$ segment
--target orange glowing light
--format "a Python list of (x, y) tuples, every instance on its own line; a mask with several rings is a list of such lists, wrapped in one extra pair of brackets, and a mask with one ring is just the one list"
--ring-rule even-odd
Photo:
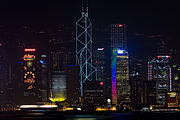
[(26, 61), (31, 61), (35, 60), (35, 55), (31, 55), (27, 54), (29, 55), (24, 55), (23, 59)]
[(31, 85), (26, 89), (32, 89), (34, 87)]
[(24, 66), (24, 70), (27, 70), (27, 67)]
[(24, 51), (29, 52), (36, 51), (36, 49), (24, 49)]
[(29, 78), (26, 80), (24, 80), (24, 83), (28, 83), (31, 84), (35, 83), (35, 80), (33, 78)]

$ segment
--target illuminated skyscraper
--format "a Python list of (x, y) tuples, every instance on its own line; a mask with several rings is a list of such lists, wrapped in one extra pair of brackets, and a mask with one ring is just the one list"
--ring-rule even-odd
[(110, 27), (110, 36), (111, 46), (112, 56), (111, 60), (112, 66), (112, 100), (113, 104), (117, 105), (121, 105), (125, 103), (129, 103), (130, 101), (130, 93), (129, 76), (129, 60), (127, 48), (126, 43), (126, 25), (124, 24), (111, 24)]
[(38, 102), (41, 100), (40, 86), (41, 84), (39, 77), (37, 76), (39, 76), (38, 71), (38, 58), (37, 54), (36, 49), (24, 49), (25, 55), (24, 53), (23, 60), (23, 70), (24, 86), (24, 97), (25, 103), (32, 103), (30, 104)]
[(127, 43), (126, 38), (126, 25), (124, 24), (111, 24), (110, 27), (110, 36), (111, 46), (112, 50), (114, 48), (118, 48), (122, 50), (127, 50), (127, 45), (126, 41)]
[(125, 103), (129, 103), (130, 101), (130, 92), (129, 75), (129, 69), (128, 52), (124, 50), (116, 49), (118, 50), (114, 49), (113, 51), (112, 66), (112, 92), (113, 104), (120, 105)]
[(148, 62), (148, 80), (153, 81), (157, 82), (156, 83), (156, 102), (157, 104), (166, 105), (166, 99), (168, 91), (172, 91), (172, 70), (170, 64), (170, 56), (158, 56), (157, 59), (154, 59)]
[(83, 84), (88, 81), (92, 81), (93, 80), (93, 76), (96, 72), (96, 68), (92, 66), (92, 24), (88, 16), (88, 4), (85, 8), (87, 9), (85, 10), (84, 11), (84, 6), (82, 6), (82, 16), (76, 23), (76, 64), (79, 65), (80, 69), (80, 86), (81, 96), (83, 96)]
[(53, 102), (57, 102), (55, 101), (60, 102), (61, 102), (65, 100), (66, 100), (67, 96), (66, 98), (66, 75), (65, 71), (53, 71), (52, 74), (52, 80), (50, 86), (51, 84), (50, 89), (50, 97), (49, 99)]
[(94, 65), (97, 69), (97, 81), (101, 81), (104, 82), (105, 77), (104, 79), (105, 65), (105, 53), (104, 48), (97, 48), (94, 52), (93, 56), (94, 54)]

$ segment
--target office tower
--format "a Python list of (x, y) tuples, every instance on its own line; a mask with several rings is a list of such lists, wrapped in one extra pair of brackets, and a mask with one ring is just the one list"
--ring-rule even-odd
[(176, 92), (168, 92), (167, 95), (167, 106), (170, 107), (176, 107), (177, 109), (178, 105), (178, 93)]
[(49, 99), (53, 102), (60, 102), (65, 101), (67, 97), (66, 94), (66, 88), (67, 90), (66, 83), (66, 75), (65, 71), (52, 71), (51, 76), (50, 91)]
[(157, 104), (166, 105), (166, 99), (168, 91), (172, 91), (172, 70), (170, 64), (170, 56), (157, 56), (157, 59), (154, 59), (148, 62), (148, 80), (151, 81), (151, 80), (156, 82), (156, 102)]
[(171, 63), (172, 59), (172, 56), (169, 56), (166, 40), (168, 39), (165, 36), (161, 35), (152, 35), (150, 38), (157, 41), (156, 53), (157, 57), (156, 58), (149, 61), (148, 64), (148, 80), (151, 81), (155, 81), (156, 83), (156, 104), (165, 105), (167, 104), (167, 95), (169, 91), (172, 92), (174, 88), (173, 83), (173, 72)]
[(123, 50), (127, 50), (127, 46), (126, 33), (126, 25), (124, 24), (111, 24), (110, 27), (110, 35), (111, 47), (112, 49), (117, 48)]
[[(92, 30), (92, 24), (88, 16), (88, 6), (85, 7), (87, 9), (85, 10), (84, 10), (84, 6), (82, 6), (82, 16), (76, 23), (76, 64), (79, 65), (80, 69), (80, 90), (82, 98), (83, 96), (83, 84), (88, 81), (91, 81), (96, 80), (96, 69), (92, 64)], [(93, 78), (93, 76), (95, 73), (95, 78)]]
[(48, 81), (49, 73), (48, 75), (49, 70), (48, 72), (49, 67), (48, 64), (47, 55), (45, 54), (41, 54), (40, 59), (39, 63), (40, 61), (40, 72), (41, 86), (42, 100), (42, 102), (47, 102), (48, 101), (48, 97), (49, 87)]
[(30, 104), (35, 103), (41, 101), (41, 93), (40, 89), (41, 83), (39, 73), (39, 69), (38, 60), (39, 62), (37, 50), (33, 48), (34, 49), (29, 49), (25, 48), (24, 50), (23, 63), (23, 71), (24, 93), (24, 103), (28, 103)]
[(93, 53), (94, 59), (94, 66), (96, 67), (97, 71), (97, 81), (101, 81), (104, 82), (105, 80), (105, 76), (103, 75), (105, 75), (104, 71), (105, 73), (105, 50), (104, 49), (106, 48), (96, 48), (96, 50), (94, 50), (94, 55)]
[(149, 105), (153, 105), (157, 104), (156, 99), (156, 81), (155, 80), (151, 80), (151, 81), (146, 80), (145, 82), (144, 80), (144, 103)]
[[(178, 93), (176, 95), (178, 96), (178, 100), (179, 102), (180, 101), (180, 86), (179, 88), (180, 84), (179, 77), (180, 76), (179, 72), (179, 68), (178, 57), (179, 57), (178, 52), (174, 49), (170, 49), (169, 52), (170, 57), (171, 55), (171, 60), (170, 60), (172, 71), (172, 88), (173, 92), (174, 92)], [(180, 103), (178, 102), (178, 103), (179, 105)]]
[(71, 105), (78, 105), (80, 101), (80, 87), (79, 78), (80, 80), (79, 71), (79, 66), (71, 65), (67, 65), (66, 68), (66, 78), (67, 94), (67, 103)]
[(118, 49), (119, 50), (114, 49), (113, 51), (112, 64), (112, 92), (113, 104), (117, 105), (128, 104), (130, 101), (130, 92), (129, 75), (129, 68), (128, 53), (127, 51)]
[(5, 46), (0, 40), (0, 104), (2, 104), (6, 103), (7, 98), (6, 97), (7, 92), (6, 89), (7, 85), (6, 87), (7, 82), (6, 84), (7, 78), (7, 67), (6, 58), (7, 60), (6, 55)]
[(86, 106), (89, 104), (91, 104), (95, 106), (100, 106), (104, 105), (106, 100), (105, 99), (105, 83), (106, 85), (105, 78), (105, 48), (96, 48), (95, 50), (94, 48), (93, 61), (93, 66), (96, 67), (97, 71), (97, 77), (96, 81), (93, 81), (85, 83), (84, 90), (84, 102)]
[(50, 67), (51, 71), (55, 71), (60, 70), (58, 71), (63, 71), (65, 70), (65, 66), (72, 63), (71, 60), (73, 59), (71, 55), (72, 55), (72, 52), (69, 52), (67, 49), (63, 48), (61, 49), (60, 49), (57, 51), (51, 51), (49, 55)]
[(91, 110), (95, 110), (95, 108), (99, 106), (103, 106), (105, 105), (104, 94), (104, 83), (99, 81), (93, 81), (89, 82), (89, 81), (85, 83), (84, 86), (84, 99), (83, 104), (85, 108), (86, 109)]
[(130, 78), (131, 94), (131, 104), (136, 108), (134, 109), (139, 109), (142, 105), (144, 102), (144, 83), (146, 74), (145, 70), (146, 72), (146, 65), (145, 67), (143, 59), (137, 58), (134, 56), (130, 58), (129, 63)]
[(113, 104), (117, 105), (128, 104), (130, 101), (130, 93), (129, 76), (129, 60), (127, 48), (126, 43), (126, 25), (124, 24), (111, 24), (110, 27), (110, 36), (112, 59), (111, 57), (112, 71), (112, 100)]
[[(110, 58), (111, 54), (110, 50), (111, 52), (109, 37), (109, 32), (108, 34), (109, 27), (108, 29), (109, 25), (107, 24), (95, 24), (93, 27), (93, 33), (94, 39), (93, 46), (94, 50), (93, 55), (93, 63), (94, 65), (97, 69), (97, 79), (98, 81), (98, 76), (100, 77), (102, 74), (104, 86), (104, 93), (105, 101), (107, 101), (107, 99), (111, 99), (112, 92), (111, 87), (111, 60)], [(96, 64), (96, 60), (97, 58), (97, 62)], [(103, 66), (103, 70), (102, 68)], [(99, 67), (99, 71), (98, 69)]]
[[(48, 96), (50, 100), (54, 102), (58, 102), (65, 101), (67, 97), (66, 94), (66, 66), (68, 65), (75, 64), (75, 43), (73, 35), (74, 35), (72, 27), (67, 26), (69, 25), (60, 24), (62, 25), (53, 26), (58, 29), (54, 30), (46, 30), (39, 32), (39, 36), (43, 42), (44, 38), (45, 39), (49, 42), (46, 44), (48, 44), (46, 49), (42, 48), (44, 51), (42, 52), (46, 53), (48, 62), (48, 73), (49, 71), (48, 78), (49, 76), (48, 82), (49, 87)], [(48, 31), (49, 32), (44, 32), (44, 31)], [(74, 55), (73, 53), (74, 51)]]

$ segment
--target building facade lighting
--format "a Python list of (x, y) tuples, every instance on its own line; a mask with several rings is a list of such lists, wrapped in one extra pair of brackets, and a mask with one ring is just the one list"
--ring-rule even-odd
[(31, 52), (36, 51), (36, 49), (24, 49), (25, 52)]

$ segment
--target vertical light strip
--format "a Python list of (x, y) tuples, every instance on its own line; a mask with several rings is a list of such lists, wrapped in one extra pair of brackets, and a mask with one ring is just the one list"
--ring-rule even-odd
[(115, 49), (113, 49), (112, 63), (112, 94), (113, 104), (117, 105), (115, 104), (117, 104), (117, 94), (116, 81), (116, 70), (117, 56), (117, 50)]
[(170, 91), (172, 91), (172, 74), (171, 67), (169, 68), (169, 72), (170, 84)]
[(152, 65), (149, 61), (148, 64), (148, 80), (152, 80)]

